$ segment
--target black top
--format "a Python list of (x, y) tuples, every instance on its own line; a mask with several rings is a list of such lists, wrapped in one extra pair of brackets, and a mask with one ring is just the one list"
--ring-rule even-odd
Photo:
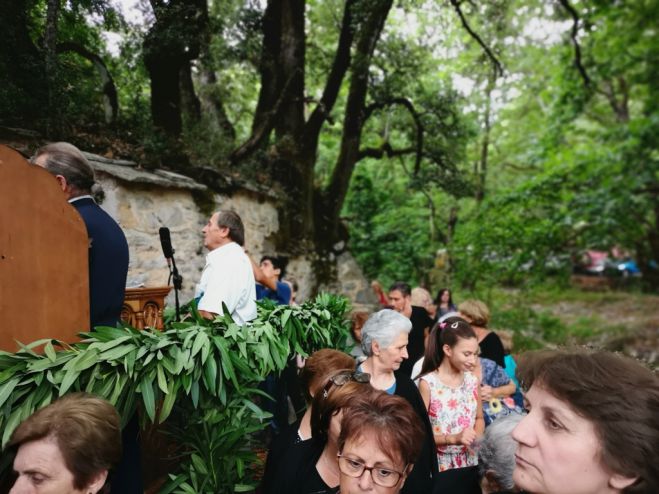
[(266, 461), (263, 477), (261, 483), (261, 488), (262, 492), (267, 493), (271, 487), (275, 477), (278, 471), (281, 460), (286, 458), (287, 451), (295, 444), (301, 442), (298, 432), (300, 424), (300, 419), (292, 424), (288, 425), (281, 429), (279, 433), (273, 436), (270, 445)]
[(404, 360), (400, 367), (400, 372), (404, 373), (406, 376), (410, 377), (415, 363), (424, 355), (424, 337), (425, 329), (432, 327), (432, 320), (424, 308), (416, 306), (412, 306), (412, 312), (409, 319), (412, 323), (412, 328), (409, 334), (408, 345), (407, 344), (408, 359)]
[(323, 482), (316, 468), (316, 464), (323, 450), (325, 443), (321, 440), (313, 438), (294, 444), (289, 447), (283, 457), (277, 460), (276, 472), (274, 472), (274, 476), (263, 489), (263, 494), (332, 494), (338, 492), (338, 487), (329, 487)]
[(396, 390), (394, 394), (406, 399), (410, 403), (422, 422), (423, 427), (425, 431), (422, 449), (419, 458), (415, 464), (413, 469), (404, 484), (401, 494), (414, 494), (431, 493), (433, 490), (433, 486), (438, 473), (438, 467), (436, 449), (432, 429), (424, 402), (416, 386), (408, 376), (398, 371), (395, 373), (396, 379)]
[(128, 246), (124, 233), (116, 222), (90, 198), (83, 198), (70, 203), (75, 207), (85, 223), (89, 240), (89, 278), (90, 320), (91, 328), (100, 325), (115, 326), (119, 320), (123, 305), (129, 260), (129, 253)]
[(505, 368), (504, 360), (505, 352), (501, 340), (494, 332), (490, 332), (479, 344), (481, 352), (480, 357), (490, 359), (497, 363), (500, 367)]

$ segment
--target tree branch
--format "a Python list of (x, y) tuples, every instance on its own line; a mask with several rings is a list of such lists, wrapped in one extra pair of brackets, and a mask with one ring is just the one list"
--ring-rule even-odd
[[(421, 193), (425, 196), (429, 204), (430, 214), (430, 219), (432, 227), (431, 237), (432, 237), (434, 241), (436, 237), (439, 236), (439, 240), (442, 244), (446, 245), (448, 240), (447, 236), (437, 224), (436, 217), (436, 210), (434, 202), (430, 193), (422, 186), (420, 186), (419, 189)], [(406, 169), (405, 162), (400, 156), (399, 160), (404, 172), (408, 175), (409, 179), (414, 176)]]
[[(416, 110), (413, 103), (409, 99), (402, 97), (397, 97), (374, 103), (365, 108), (364, 113), (364, 123), (375, 111), (396, 105), (400, 105), (407, 109), (415, 122), (416, 130), (416, 144), (414, 148), (407, 148), (416, 152), (416, 157), (414, 171), (415, 177), (419, 172), (423, 155), (424, 130), (419, 113)], [(385, 146), (389, 146), (392, 152), (394, 151), (386, 141), (382, 147), (383, 151)], [(359, 160), (367, 156), (362, 156), (362, 152), (360, 149)], [(402, 154), (410, 154), (410, 151), (406, 151)], [(393, 155), (387, 153), (388, 157)], [(401, 155), (399, 154), (393, 154), (394, 155)]]
[(573, 20), (573, 23), (571, 31), (571, 38), (575, 53), (575, 65), (583, 80), (586, 88), (590, 88), (591, 81), (582, 63), (581, 54), (581, 49), (577, 39), (579, 22), (580, 22), (580, 18), (577, 12), (569, 2), (569, 0), (558, 0), (561, 6), (569, 13)]
[(112, 77), (106, 65), (100, 56), (90, 51), (80, 44), (73, 42), (64, 42), (56, 44), (57, 53), (74, 52), (92, 62), (98, 73), (102, 82), (102, 89), (104, 97), (105, 119), (107, 124), (111, 124), (115, 122), (118, 114), (118, 104), (117, 91)]
[(377, 148), (373, 147), (360, 149), (358, 156), (357, 161), (367, 158), (381, 159), (385, 155), (389, 158), (411, 154), (417, 151), (415, 147), (411, 147), (400, 149), (394, 149), (387, 141)]
[(262, 141), (270, 132), (275, 126), (277, 117), (283, 107), (283, 103), (286, 99), (288, 93), (297, 74), (294, 72), (287, 81), (272, 109), (268, 112), (264, 114), (265, 120), (254, 129), (250, 138), (241, 145), (230, 154), (229, 159), (230, 163), (234, 164), (239, 161), (245, 158), (259, 147)]
[(339, 39), (333, 63), (321, 98), (308, 120), (305, 131), (307, 143), (317, 141), (322, 125), (329, 117), (331, 111), (335, 103), (344, 77), (351, 63), (351, 48), (354, 37), (354, 26), (352, 13), (356, 0), (347, 0), (345, 4)]
[(462, 0), (450, 0), (451, 5), (453, 6), (461, 20), (463, 26), (473, 39), (481, 46), (492, 63), (495, 71), (495, 75), (503, 75), (504, 71), (500, 62), (488, 46), (470, 26), (461, 8)]

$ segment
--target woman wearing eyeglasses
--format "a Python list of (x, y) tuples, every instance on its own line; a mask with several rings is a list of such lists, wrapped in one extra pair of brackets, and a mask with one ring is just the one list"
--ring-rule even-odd
[(359, 494), (366, 493), (389, 494), (399, 493), (403, 487), (414, 464), (418, 460), (423, 439), (424, 431), (414, 411), (407, 401), (399, 397), (389, 395), (381, 391), (375, 391), (344, 411), (341, 423), (341, 431), (338, 443), (339, 448), (338, 463), (340, 474), (340, 494)]
[(291, 446), (287, 451), (285, 457), (280, 459), (273, 480), (264, 492), (268, 494), (333, 494), (338, 491), (339, 479), (339, 470), (337, 458), (342, 415), (346, 409), (362, 400), (375, 390), (368, 384), (370, 378), (367, 374), (351, 371), (341, 371), (326, 378), (326, 384), (315, 395), (312, 402), (311, 429), (312, 436), (310, 440), (300, 442)]
[(426, 408), (417, 387), (407, 375), (398, 371), (403, 360), (408, 358), (406, 346), (412, 325), (409, 319), (396, 311), (385, 309), (374, 313), (362, 327), (362, 348), (367, 358), (357, 369), (371, 375), (371, 385), (375, 388), (405, 399), (416, 413), (418, 422), (426, 432), (423, 437), (421, 454), (406, 483), (403, 493), (415, 494), (432, 492), (438, 472), (438, 466), (432, 430)]

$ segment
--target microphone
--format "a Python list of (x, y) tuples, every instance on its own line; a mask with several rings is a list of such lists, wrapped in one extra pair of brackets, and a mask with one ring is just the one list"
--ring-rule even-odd
[(165, 227), (160, 227), (159, 232), (160, 240), (164, 256), (167, 259), (168, 265), (171, 265), (171, 260), (173, 257), (174, 250), (173, 250), (171, 241), (170, 232), (169, 228)]

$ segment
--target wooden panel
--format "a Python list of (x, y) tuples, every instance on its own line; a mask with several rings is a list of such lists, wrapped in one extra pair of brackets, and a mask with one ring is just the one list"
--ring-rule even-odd
[(6, 146), (0, 145), (0, 349), (10, 351), (17, 350), (16, 340), (26, 343), (43, 338), (55, 338), (70, 342), (77, 341), (76, 332), (89, 330), (88, 241), (85, 224), (75, 209), (70, 205), (54, 177), (42, 168), (31, 165), (19, 154)]

